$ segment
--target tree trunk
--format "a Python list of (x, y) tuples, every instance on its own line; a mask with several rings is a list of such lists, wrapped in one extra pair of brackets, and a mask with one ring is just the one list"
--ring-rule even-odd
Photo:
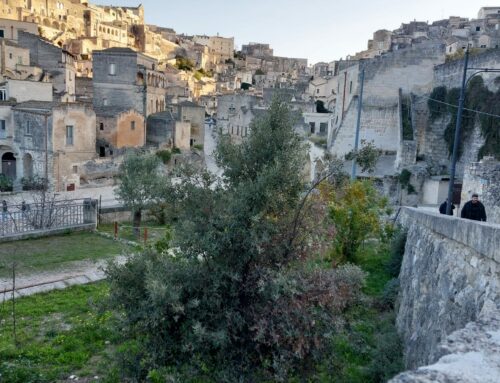
[(142, 215), (142, 210), (140, 209), (133, 211), (133, 233), (136, 238), (139, 238), (140, 234), (140, 227)]

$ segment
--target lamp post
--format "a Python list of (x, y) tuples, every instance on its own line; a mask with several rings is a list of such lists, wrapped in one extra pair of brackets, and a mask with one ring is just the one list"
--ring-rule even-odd
[[(465, 90), (470, 80), (478, 74), (488, 72), (500, 72), (500, 69), (492, 68), (468, 68), (469, 52), (469, 47), (467, 47), (465, 54), (463, 76), (458, 109), (453, 149), (450, 171), (450, 177), (448, 191), (448, 196), (446, 210), (446, 215), (452, 215), (453, 195), (456, 170), (456, 164), (458, 157), (458, 153), (460, 142), (461, 124), (465, 98)], [(473, 74), (467, 78), (467, 70), (476, 70)]]

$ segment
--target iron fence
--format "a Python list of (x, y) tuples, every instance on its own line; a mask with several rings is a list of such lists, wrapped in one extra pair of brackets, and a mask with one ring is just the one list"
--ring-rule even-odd
[(68, 201), (50, 201), (42, 203), (24, 203), (20, 205), (10, 205), (5, 208), (0, 205), (0, 237), (6, 237), (38, 231), (46, 231), (51, 230), (77, 227), (86, 224), (95, 224), (97, 217), (97, 200), (86, 199), (80, 201), (76, 200)]

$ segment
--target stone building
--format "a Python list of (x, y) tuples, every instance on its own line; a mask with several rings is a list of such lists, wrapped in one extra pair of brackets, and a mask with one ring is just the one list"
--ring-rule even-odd
[(171, 148), (175, 147), (184, 150), (190, 149), (191, 133), (191, 124), (186, 121), (179, 121), (171, 111), (167, 110), (167, 111), (151, 114), (147, 120), (147, 134), (146, 138), (147, 144), (159, 148)]
[(261, 58), (266, 57), (271, 57), (275, 54), (273, 54), (273, 49), (269, 47), (271, 46), (268, 44), (250, 42), (250, 43), (246, 45), (242, 45), (241, 52), (243, 55)]
[(184, 101), (173, 106), (177, 111), (177, 120), (183, 122), (189, 122), (191, 127), (190, 134), (190, 145), (204, 145), (204, 130), (205, 108), (202, 106), (190, 101)]
[(49, 82), (31, 81), (11, 79), (6, 78), (4, 81), (0, 82), (0, 100), (10, 100), (18, 103), (31, 100), (46, 101), (52, 101), (52, 84)]
[(16, 135), (16, 130), (14, 126), (13, 109), (18, 102), (24, 102), (30, 99), (35, 99), (41, 101), (52, 102), (52, 84), (46, 82), (24, 81), (19, 80), (5, 79), (0, 85), (0, 156), (2, 163), (1, 173), (6, 175), (13, 181), (15, 190), (19, 189), (21, 178), (33, 176), (31, 157), (30, 155), (24, 155), (19, 149), (20, 136)]
[(35, 35), (20, 31), (18, 35), (18, 42), (20, 46), (29, 49), (30, 55), (30, 65), (39, 67), (49, 74), (49, 78), (53, 85), (54, 96), (54, 100), (64, 102), (71, 102), (75, 101), (75, 83), (76, 71), (74, 63), (74, 56), (68, 52), (46, 41)]
[(254, 118), (265, 110), (261, 105), (262, 103), (262, 99), (256, 96), (243, 93), (236, 93), (219, 96), (217, 103), (217, 129), (224, 134), (229, 134), (236, 142), (240, 141), (247, 136), (250, 130), (250, 126)]
[(23, 166), (16, 166), (19, 171), (15, 175), (17, 179), (27, 176), (35, 175), (48, 178), (50, 186), (54, 191), (73, 190), (80, 186), (79, 168), (83, 163), (96, 157), (95, 147), (96, 139), (96, 119), (95, 114), (90, 105), (77, 103), (44, 102), (38, 101), (27, 101), (16, 105), (13, 109), (14, 141), (16, 153), (16, 161), (22, 161)]
[(0, 38), (0, 73), (2, 77), (15, 78), (21, 77), (20, 69), (25, 66), (30, 66), (30, 54), (29, 49), (21, 47), (13, 41), (5, 38)]
[(167, 86), (167, 82), (165, 74), (157, 70), (158, 64), (156, 60), (141, 53), (136, 52), (129, 48), (111, 48), (101, 51), (94, 51), (93, 56), (93, 81), (94, 95), (93, 102), (95, 107), (109, 106), (134, 109), (145, 116), (165, 110), (165, 94)]
[(208, 47), (211, 66), (213, 68), (217, 65), (223, 63), (227, 60), (234, 60), (234, 37), (227, 38), (219, 36), (195, 35), (192, 40), (197, 44), (203, 45)]
[(18, 35), (19, 31), (24, 31), (38, 36), (38, 25), (35, 23), (8, 19), (4, 19), (0, 18), (0, 38), (4, 38), (16, 41), (18, 40)]
[(143, 115), (132, 109), (120, 107), (93, 107), (96, 114), (96, 137), (97, 141), (96, 146), (97, 151), (100, 157), (110, 156), (117, 153), (117, 149), (133, 148), (145, 146), (146, 136), (144, 119)]

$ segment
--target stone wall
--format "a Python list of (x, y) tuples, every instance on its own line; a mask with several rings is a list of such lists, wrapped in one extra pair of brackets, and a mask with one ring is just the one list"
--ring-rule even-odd
[(399, 279), (401, 287), (397, 319), (397, 327), (402, 337), (404, 348), (404, 360), (407, 368), (411, 369), (427, 364), (436, 362), (441, 355), (438, 346), (452, 332), (465, 328), (466, 324), (477, 320), (486, 302), (500, 306), (500, 225), (471, 221), (422, 211), (410, 208), (404, 208), (399, 217), (400, 223), (408, 229), (406, 248)]
[[(450, 157), (447, 143), (444, 139), (444, 132), (450, 120), (450, 116), (440, 117), (433, 121), (429, 119), (428, 97), (431, 95), (429, 94), (420, 95), (415, 98), (415, 105), (416, 117), (413, 122), (414, 129), (418, 142), (418, 155), (423, 157), (431, 167), (433, 174), (447, 174), (450, 163)], [(448, 89), (461, 87), (464, 60), (456, 60), (445, 64), (437, 65), (434, 69), (433, 87), (444, 86)], [(480, 147), (484, 144), (484, 139), (481, 134), (478, 123), (472, 133), (464, 144), (464, 152), (457, 164), (457, 178), (462, 179), (465, 169), (470, 163), (478, 161), (478, 154)], [(469, 67), (496, 68), (500, 60), (500, 50), (492, 50), (470, 57)], [(494, 80), (499, 73), (481, 73), (485, 83), (493, 92), (497, 90)], [(468, 74), (474, 74), (473, 69)]]
[(335, 126), (335, 132), (333, 136), (333, 142), (329, 143), (333, 154), (342, 155), (350, 151), (353, 145), (357, 118), (358, 96), (360, 89), (360, 66), (364, 67), (365, 74), (363, 104), (361, 122), (360, 139), (374, 142), (375, 146), (385, 151), (398, 152), (400, 145), (400, 137), (399, 92), (421, 94), (432, 88), (433, 72), (434, 65), (442, 63), (444, 59), (444, 46), (439, 42), (432, 41), (418, 44), (404, 50), (391, 52), (379, 57), (357, 63), (339, 72)]
[(485, 205), (488, 221), (494, 223), (500, 224), (500, 162), (496, 161), (492, 158), (486, 158), (479, 162), (474, 162), (465, 171), (462, 190), (462, 204), (466, 201), (470, 200), (472, 193), (478, 193), (480, 201)]

